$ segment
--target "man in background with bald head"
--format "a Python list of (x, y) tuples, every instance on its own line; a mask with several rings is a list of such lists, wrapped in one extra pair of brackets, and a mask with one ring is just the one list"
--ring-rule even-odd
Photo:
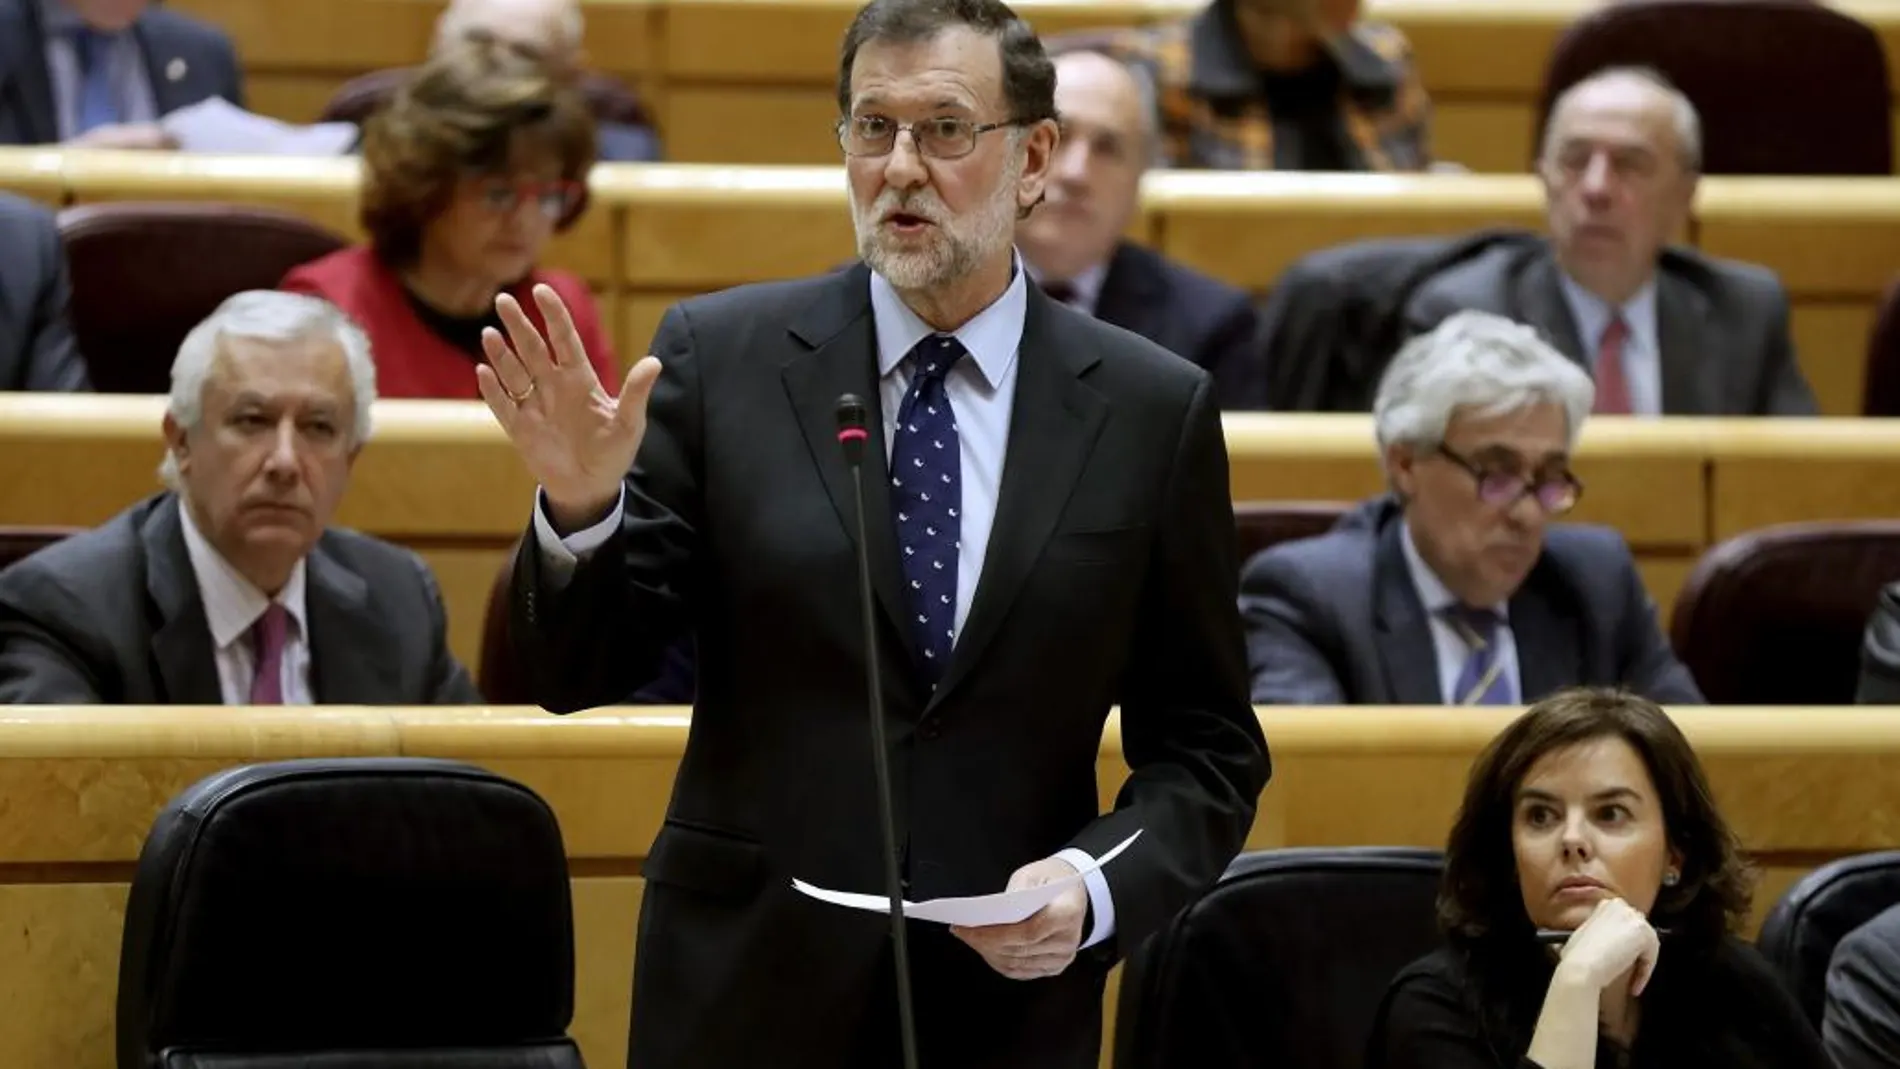
[(1544, 242), (1503, 243), (1429, 280), (1406, 305), (1406, 329), (1420, 335), (1458, 311), (1475, 308), (1537, 326), (1554, 346), (1594, 374), (1598, 414), (1636, 415), (1812, 415), (1818, 407), (1794, 357), (1787, 293), (1771, 270), (1755, 265), (1718, 259), (1669, 243), (1687, 227), (1700, 175), (1702, 137), (1693, 103), (1658, 74), (1642, 68), (1612, 68), (1597, 73), (1566, 90), (1551, 109), (1538, 166), (1546, 197), (1548, 231)]
[[(540, 62), (558, 74), (581, 83), (593, 104), (595, 95), (589, 83), (600, 77), (587, 73), (583, 14), (578, 0), (452, 0), (437, 21), (433, 52), (470, 40), (496, 41)], [(661, 159), (661, 148), (656, 131), (642, 116), (603, 117), (597, 114), (598, 158), (604, 162), (647, 162)]]
[(1158, 146), (1151, 92), (1129, 66), (1096, 51), (1075, 51), (1056, 56), (1056, 101), (1064, 130), (1043, 203), (1017, 227), (1017, 243), (1032, 276), (1049, 294), (1079, 310), (1140, 335), (1208, 370), (1215, 378), (1216, 396), (1223, 409), (1264, 408), (1262, 352), (1254, 308), (1247, 292), (1198, 273), (1124, 237), (1138, 212), (1142, 176), (1155, 161)]

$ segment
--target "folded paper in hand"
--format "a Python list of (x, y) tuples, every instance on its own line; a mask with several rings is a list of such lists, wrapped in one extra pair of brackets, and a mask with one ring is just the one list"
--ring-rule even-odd
[[(1049, 904), (1066, 890), (1082, 882), (1086, 873), (1103, 867), (1127, 848), (1142, 832), (1138, 830), (1076, 874), (1042, 885), (983, 896), (940, 898), (918, 903), (903, 902), (903, 911), (906, 918), (960, 926), (979, 926), (1016, 923), (1025, 920)], [(889, 915), (890, 896), (829, 890), (794, 879), (793, 884), (796, 890), (818, 900), (840, 906)]]

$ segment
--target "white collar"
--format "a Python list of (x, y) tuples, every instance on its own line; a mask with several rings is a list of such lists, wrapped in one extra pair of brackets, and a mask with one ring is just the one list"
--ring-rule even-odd
[[(201, 533), (184, 498), (180, 496), (175, 500), (180, 516), (187, 553), (198, 584), (215, 650), (222, 651), (247, 634), (266, 610), (271, 600), (232, 566)], [(299, 559), (277, 600), (288, 612), (297, 634), (306, 636), (306, 562)]]
[[(1012, 278), (1002, 295), (951, 334), (961, 343), (990, 389), (1001, 383), (1018, 355), (1027, 308), (1026, 274), (1018, 257), (1012, 265)], [(905, 304), (889, 281), (873, 270), (869, 281), (878, 351), (879, 377), (888, 376), (923, 339), (938, 333)]]
[[(1428, 616), (1436, 617), (1446, 609), (1458, 605), (1460, 601), (1423, 558), (1416, 545), (1408, 522), (1401, 520), (1401, 550), (1416, 592)], [(1508, 621), (1508, 601), (1489, 607), (1502, 620)]]

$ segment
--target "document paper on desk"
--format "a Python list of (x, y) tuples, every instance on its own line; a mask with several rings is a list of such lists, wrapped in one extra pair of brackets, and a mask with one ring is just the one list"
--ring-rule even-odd
[[(1095, 860), (1094, 864), (1070, 877), (1035, 887), (971, 897), (940, 898), (918, 903), (903, 902), (904, 915), (909, 918), (957, 926), (979, 926), (1017, 923), (1033, 915), (1069, 888), (1081, 883), (1086, 873), (1103, 867), (1127, 848), (1142, 832), (1137, 831)], [(794, 879), (793, 884), (796, 890), (818, 900), (840, 906), (889, 915), (890, 905), (889, 895), (828, 890)]]

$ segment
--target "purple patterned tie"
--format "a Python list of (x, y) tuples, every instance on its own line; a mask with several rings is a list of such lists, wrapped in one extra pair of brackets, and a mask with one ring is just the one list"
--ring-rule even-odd
[(901, 406), (892, 445), (891, 468), (894, 520), (912, 612), (911, 623), (923, 660), (921, 667), (933, 689), (942, 676), (953, 649), (957, 599), (961, 501), (960, 450), (957, 426), (944, 379), (967, 350), (952, 336), (934, 335), (925, 339), (907, 357), (913, 376)]
[(250, 691), (250, 705), (283, 705), (283, 659), (289, 616), (284, 606), (273, 600), (252, 627), (251, 632), (254, 647), (256, 668)]
[(1497, 633), (1502, 622), (1497, 612), (1453, 604), (1441, 612), (1471, 651), (1453, 690), (1453, 704), (1507, 705), (1516, 703), (1512, 681), (1505, 676), (1497, 654)]

